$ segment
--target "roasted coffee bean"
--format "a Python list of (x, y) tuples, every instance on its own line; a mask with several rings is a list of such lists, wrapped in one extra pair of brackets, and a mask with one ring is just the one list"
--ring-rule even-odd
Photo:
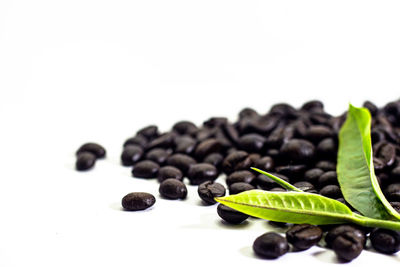
[(183, 179), (183, 175), (181, 171), (177, 168), (173, 166), (163, 166), (165, 167), (161, 167), (158, 172), (158, 180), (160, 183), (169, 178), (173, 178), (182, 181)]
[[(256, 176), (255, 181), (254, 181), (257, 186), (264, 190), (270, 190), (275, 187), (277, 187), (279, 186), (275, 181), (263, 174), (260, 174)], [(280, 174), (272, 173), (274, 175), (283, 180), (287, 182), (289, 182), (289, 178), (285, 176)]]
[(335, 238), (333, 242), (332, 243), (332, 248), (339, 259), (340, 259), (347, 262), (352, 260), (358, 257), (361, 253), (364, 247), (363, 243), (361, 241), (355, 233), (351, 232), (344, 232), (344, 233)]
[(167, 164), (175, 167), (181, 170), (184, 176), (185, 175), (186, 175), (191, 165), (196, 164), (196, 161), (191, 157), (187, 155), (176, 153), (178, 154), (174, 154), (169, 157), (168, 158), (166, 162)]
[(136, 145), (127, 145), (126, 148), (125, 146), (121, 155), (121, 159), (122, 165), (127, 166), (131, 166), (137, 162), (142, 158), (143, 154), (143, 150), (140, 146)]
[(320, 161), (314, 166), (317, 168), (321, 169), (326, 172), (327, 171), (335, 171), (336, 169), (336, 163), (331, 161)]
[(269, 156), (265, 156), (260, 158), (254, 162), (254, 167), (255, 167), (264, 171), (269, 171), (273, 169), (274, 165), (274, 160)]
[(277, 149), (267, 149), (266, 151), (266, 155), (271, 157), (275, 159), (277, 159), (279, 156), (279, 150)]
[(168, 151), (162, 148), (153, 148), (146, 153), (145, 158), (146, 159), (151, 160), (159, 164), (159, 165), (163, 165), (166, 161), (168, 157), (170, 154)]
[(301, 108), (300, 108), (301, 110), (313, 112), (318, 111), (322, 111), (324, 107), (323, 103), (321, 101), (317, 100), (312, 100), (303, 104)]
[(235, 171), (240, 170), (248, 170), (251, 166), (252, 163), (248, 153), (247, 152), (238, 150), (229, 154), (224, 160), (222, 164), (223, 171), (228, 175)]
[(318, 186), (321, 188), (327, 185), (339, 185), (338, 182), (337, 175), (336, 171), (328, 171), (321, 175), (318, 180)]
[(371, 116), (375, 116), (378, 112), (378, 107), (373, 103), (369, 101), (365, 101), (363, 104), (363, 107), (367, 108), (369, 111), (371, 115)]
[(196, 148), (197, 142), (195, 139), (189, 136), (178, 136), (174, 138), (175, 149), (175, 153), (181, 153), (189, 155), (193, 153), (194, 149)]
[(143, 128), (138, 131), (137, 132), (136, 134), (144, 137), (148, 140), (152, 140), (156, 138), (160, 135), (158, 131), (158, 127), (155, 125), (150, 125), (148, 126)]
[(318, 143), (316, 150), (317, 155), (319, 158), (330, 159), (336, 159), (337, 155), (337, 147), (336, 143), (333, 138), (326, 138), (324, 139)]
[(256, 112), (254, 109), (247, 107), (245, 108), (243, 108), (239, 113), (239, 119), (242, 119), (246, 117), (251, 117), (258, 116), (257, 110)]
[(174, 124), (172, 129), (176, 132), (181, 135), (194, 135), (198, 130), (197, 126), (193, 123), (189, 121), (181, 121)]
[(232, 173), (226, 178), (226, 182), (228, 186), (229, 186), (234, 183), (242, 182), (250, 184), (255, 184), (255, 174), (249, 171), (245, 170), (240, 170), (242, 171), (237, 171)]
[(253, 117), (247, 117), (240, 120), (238, 125), (238, 129), (241, 135), (243, 135), (249, 133), (255, 133), (263, 135), (267, 135), (268, 134), (275, 128), (278, 123), (278, 119), (276, 115), (276, 117), (271, 116), (267, 118), (259, 117), (260, 116), (255, 116)]
[(273, 232), (269, 232), (260, 236), (254, 241), (253, 245), (253, 249), (256, 254), (261, 257), (272, 259), (277, 258), (283, 255), (288, 252), (289, 248), (289, 246), (287, 240), (282, 236), (277, 233)]
[(266, 140), (263, 136), (253, 133), (255, 134), (246, 134), (242, 136), (239, 138), (238, 143), (239, 148), (250, 153), (257, 153), (261, 152), (264, 146)]
[(314, 168), (305, 172), (304, 176), (304, 180), (313, 184), (317, 184), (318, 182), (319, 177), (323, 174), (324, 174), (324, 171), (320, 169), (316, 168)]
[(100, 159), (105, 157), (106, 153), (105, 149), (100, 145), (96, 143), (85, 143), (80, 147), (76, 153), (76, 155), (78, 155), (83, 152), (89, 152), (95, 155), (97, 159)]
[(205, 127), (212, 128), (219, 127), (227, 123), (228, 121), (228, 119), (224, 117), (213, 117), (209, 119), (208, 120), (203, 122), (203, 124)]
[(232, 144), (236, 145), (238, 142), (239, 138), (239, 134), (237, 130), (234, 126), (234, 125), (228, 123), (223, 125), (222, 126), (221, 128), (224, 135)]
[(284, 175), (288, 177), (293, 180), (297, 180), (301, 179), (304, 175), (305, 170), (306, 172), (307, 166), (302, 164), (303, 165), (293, 165), (279, 166), (275, 168), (277, 173)]
[(400, 213), (400, 202), (389, 202), (392, 207), (396, 210), (396, 212)]
[(385, 142), (382, 142), (375, 145), (374, 146), (374, 156), (383, 162), (384, 166), (388, 167), (392, 166), (395, 161), (396, 157), (396, 150), (395, 146), (389, 143)]
[(390, 173), (390, 179), (394, 182), (400, 182), (400, 166), (396, 166), (398, 167), (393, 168)]
[(222, 165), (222, 163), (224, 159), (223, 155), (219, 153), (212, 153), (210, 154), (204, 158), (203, 162), (206, 163), (212, 164), (213, 165), (218, 169), (220, 170)]
[(205, 203), (210, 205), (213, 204), (218, 203), (213, 199), (217, 197), (221, 197), (225, 196), (226, 191), (224, 186), (222, 184), (213, 182), (211, 181), (207, 181), (203, 183), (201, 183), (198, 187), (198, 194), (200, 197), (204, 202)]
[(83, 171), (91, 169), (95, 164), (97, 157), (96, 159), (96, 155), (90, 152), (80, 152), (77, 156), (77, 158), (75, 166), (76, 170), (81, 171)]
[(400, 201), (400, 183), (393, 183), (395, 184), (390, 184), (384, 191), (384, 193), (386, 197), (389, 201)]
[(255, 162), (261, 158), (261, 155), (257, 153), (253, 153), (249, 154), (249, 157), (252, 163), (253, 166)]
[(313, 144), (305, 140), (297, 139), (293, 139), (288, 141), (288, 142), (283, 144), (280, 150), (280, 153), (282, 157), (288, 159), (289, 162), (296, 163), (306, 163), (311, 161), (314, 157), (315, 152), (315, 148)]
[(168, 199), (174, 199), (172, 200), (179, 199), (185, 199), (187, 195), (187, 190), (186, 185), (182, 182), (176, 179), (172, 178), (169, 178), (160, 183), (159, 190), (160, 195)]
[(248, 183), (240, 182), (236, 182), (238, 183), (234, 183), (229, 186), (229, 195), (238, 194), (242, 192), (255, 189), (256, 188), (252, 185)]
[(199, 164), (195, 164), (191, 165), (188, 171), (187, 176), (189, 178), (191, 186), (192, 185), (198, 185), (206, 181), (213, 181), (218, 177), (218, 173), (217, 169), (213, 165), (206, 163), (197, 163)]
[(306, 133), (306, 135), (305, 137), (312, 142), (316, 144), (317, 144), (322, 140), (330, 137), (333, 135), (333, 131), (327, 127), (322, 125), (314, 125), (309, 127)]
[(218, 153), (222, 151), (222, 145), (220, 141), (218, 139), (214, 138), (209, 138), (211, 139), (207, 139), (198, 144), (194, 152), (194, 154), (195, 158), (200, 159), (200, 160), (212, 153)]
[(144, 160), (139, 162), (138, 162), (133, 166), (132, 173), (134, 177), (141, 178), (156, 178), (158, 173), (159, 168), (160, 168), (159, 164), (156, 163), (150, 160)]
[(340, 186), (334, 185), (328, 185), (324, 187), (319, 191), (319, 195), (320, 194), (326, 197), (335, 199), (343, 197), (342, 193), (339, 187)]
[(372, 144), (375, 144), (380, 142), (385, 141), (386, 137), (384, 131), (380, 129), (371, 129), (371, 138)]
[(129, 145), (137, 145), (143, 148), (144, 150), (147, 147), (148, 141), (144, 136), (140, 135), (136, 135), (136, 136), (130, 138), (125, 141), (123, 145), (125, 147)]
[(305, 192), (312, 192), (312, 193), (316, 192), (315, 187), (310, 183), (306, 181), (300, 181), (293, 184), (293, 186), (294, 186), (301, 190)]
[(217, 208), (217, 212), (220, 217), (225, 221), (231, 224), (239, 224), (246, 220), (249, 216), (249, 215), (242, 213), (236, 210), (222, 204), (219, 204)]
[(172, 148), (174, 143), (174, 134), (172, 133), (165, 133), (152, 140), (147, 146), (147, 150), (150, 150), (154, 148), (163, 148), (165, 149)]
[(339, 236), (346, 232), (350, 232), (354, 233), (356, 237), (360, 240), (363, 245), (365, 245), (366, 241), (366, 237), (364, 232), (360, 229), (359, 228), (352, 225), (346, 224), (342, 225), (340, 225), (335, 227), (330, 230), (329, 231), (325, 237), (325, 241), (328, 248), (331, 248), (334, 240)]
[(376, 229), (371, 232), (370, 237), (371, 243), (374, 249), (378, 251), (379, 252), (386, 254), (393, 254), (399, 251), (400, 251), (400, 232), (386, 229)]
[(305, 250), (315, 245), (319, 242), (322, 237), (323, 232), (321, 228), (320, 227), (308, 224), (297, 224), (299, 225), (295, 225), (289, 229), (286, 233), (286, 237), (288, 242), (294, 246), (297, 250)]
[(283, 118), (288, 119), (293, 119), (297, 118), (298, 114), (297, 110), (292, 106), (286, 103), (277, 103), (272, 106), (269, 112), (270, 114), (274, 114), (279, 115)]
[(126, 210), (131, 211), (135, 211), (144, 210), (154, 205), (156, 201), (155, 197), (151, 194), (143, 192), (134, 192), (126, 195), (122, 200), (122, 207)]

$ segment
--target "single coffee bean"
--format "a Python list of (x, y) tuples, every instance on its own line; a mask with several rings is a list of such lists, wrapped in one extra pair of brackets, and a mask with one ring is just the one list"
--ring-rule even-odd
[(296, 249), (301, 250), (305, 250), (315, 245), (319, 242), (322, 237), (323, 232), (321, 228), (320, 227), (308, 224), (299, 224), (291, 227), (286, 233), (286, 237), (288, 242), (292, 244)]
[(149, 125), (137, 131), (136, 135), (140, 135), (144, 137), (148, 140), (152, 140), (156, 138), (160, 135), (158, 131), (158, 127), (155, 125)]
[(242, 213), (236, 210), (222, 204), (219, 204), (217, 208), (217, 212), (220, 217), (225, 221), (231, 224), (239, 224), (246, 220), (249, 216), (249, 215)]
[(316, 163), (315, 168), (318, 168), (326, 172), (327, 171), (335, 171), (336, 169), (336, 163), (331, 161), (320, 161)]
[(295, 183), (292, 185), (299, 189), (305, 192), (315, 192), (315, 188), (314, 185), (306, 181), (300, 181)]
[[(263, 174), (260, 174), (256, 176), (255, 180), (255, 184), (260, 188), (264, 190), (270, 190), (275, 187), (277, 187), (279, 186), (275, 181)], [(283, 180), (287, 182), (290, 182), (288, 177), (285, 176), (280, 174), (272, 173), (274, 175)]]
[(182, 181), (183, 179), (183, 175), (181, 171), (177, 168), (173, 166), (164, 166), (159, 169), (157, 178), (160, 183), (169, 178), (173, 178)]
[(134, 177), (141, 178), (153, 178), (157, 177), (158, 171), (160, 167), (159, 164), (156, 163), (150, 160), (144, 160), (139, 162), (138, 162), (133, 166), (132, 173)]
[(163, 148), (165, 149), (172, 148), (174, 143), (174, 137), (175, 137), (174, 133), (170, 132), (171, 133), (166, 133), (159, 136), (151, 141), (147, 146), (147, 150), (150, 150), (154, 148)]
[(323, 103), (321, 101), (317, 100), (310, 100), (312, 101), (305, 102), (300, 109), (306, 111), (322, 111), (324, 107)]
[(253, 109), (249, 107), (245, 107), (247, 108), (243, 108), (239, 113), (239, 119), (244, 119), (242, 118), (249, 117), (258, 116), (258, 112)]
[(81, 146), (76, 153), (76, 155), (80, 154), (82, 152), (89, 152), (95, 155), (97, 159), (99, 159), (104, 158), (106, 154), (106, 150), (100, 145), (96, 143), (86, 143)]
[(199, 164), (195, 164), (191, 165), (188, 171), (187, 176), (189, 178), (191, 186), (192, 185), (198, 185), (206, 181), (213, 181), (218, 177), (218, 173), (217, 169), (213, 165), (206, 163), (197, 163)]
[(363, 243), (362, 242), (355, 233), (351, 232), (345, 232), (335, 238), (332, 244), (332, 248), (339, 259), (340, 259), (347, 262), (352, 260), (358, 257), (361, 253), (364, 247)]
[(325, 241), (328, 248), (332, 248), (333, 241), (339, 236), (346, 232), (350, 232), (354, 233), (357, 238), (361, 241), (364, 246), (366, 242), (366, 237), (364, 231), (363, 231), (357, 227), (353, 226), (355, 225), (343, 224), (345, 225), (340, 225), (335, 227), (330, 230), (329, 231), (325, 237)]
[(225, 196), (226, 191), (224, 186), (222, 184), (213, 182), (211, 181), (207, 181), (202, 183), (198, 186), (198, 194), (203, 201), (207, 204), (213, 204), (218, 203), (213, 199), (217, 197), (221, 197)]
[(393, 254), (399, 251), (400, 251), (400, 232), (386, 229), (378, 229), (380, 228), (373, 230), (370, 235), (371, 245), (372, 243), (373, 248), (379, 252), (386, 254)]
[(197, 126), (193, 123), (189, 121), (181, 121), (174, 124), (173, 129), (174, 131), (181, 135), (194, 135), (198, 130)]
[(189, 155), (192, 154), (192, 153), (196, 147), (197, 143), (197, 141), (193, 138), (189, 136), (178, 136), (174, 138), (175, 149), (175, 153), (181, 153)]
[(240, 182), (236, 182), (238, 183), (234, 183), (229, 186), (229, 195), (238, 194), (242, 192), (255, 189), (256, 188), (252, 185), (248, 183)]
[(210, 154), (204, 158), (203, 162), (205, 163), (209, 163), (209, 164), (213, 165), (219, 170), (221, 169), (222, 163), (224, 159), (223, 155), (219, 153), (212, 153)]
[(363, 104), (363, 107), (367, 108), (373, 117), (374, 116), (378, 113), (379, 108), (378, 110), (378, 108), (375, 104), (369, 101), (365, 101)]
[(96, 159), (96, 155), (90, 152), (80, 152), (77, 156), (76, 165), (75, 163), (76, 170), (81, 171), (83, 171), (91, 169), (95, 164), (97, 157)]
[(379, 159), (383, 162), (384, 166), (389, 167), (393, 165), (395, 161), (396, 157), (396, 150), (395, 146), (387, 142), (381, 142), (377, 144), (373, 147), (374, 152), (374, 156)]
[(393, 183), (395, 184), (390, 184), (384, 191), (385, 196), (386, 196), (389, 201), (400, 201), (400, 183)]
[(273, 169), (274, 165), (274, 161), (272, 157), (268, 156), (264, 156), (255, 161), (254, 165), (255, 167), (264, 171), (271, 171)]
[(122, 200), (122, 207), (126, 210), (131, 211), (135, 211), (144, 210), (152, 206), (153, 206), (156, 201), (155, 197), (151, 194), (143, 192), (134, 192), (126, 195)]
[(245, 170), (240, 170), (242, 171), (237, 171), (232, 173), (226, 178), (226, 182), (228, 186), (232, 185), (233, 183), (244, 182), (242, 183), (254, 184), (255, 186), (255, 174), (249, 171)]
[(326, 138), (319, 142), (319, 143), (317, 146), (316, 151), (317, 155), (319, 158), (330, 159), (336, 159), (337, 155), (337, 147), (336, 143), (333, 138)]
[(314, 158), (315, 150), (315, 148), (313, 144), (308, 141), (299, 139), (293, 139), (283, 144), (280, 150), (280, 153), (282, 157), (288, 160), (288, 162), (299, 163), (306, 163), (310, 161)]
[(140, 135), (137, 135), (128, 139), (124, 142), (123, 147), (125, 147), (129, 145), (137, 145), (144, 149), (147, 147), (148, 141), (144, 136)]
[(205, 127), (212, 128), (219, 127), (227, 123), (228, 121), (228, 119), (224, 117), (213, 117), (203, 122), (203, 124)]
[(333, 135), (333, 131), (327, 127), (322, 125), (314, 125), (309, 127), (306, 133), (306, 138), (312, 142), (316, 144), (317, 144), (322, 140), (330, 137)]
[(121, 161), (123, 166), (131, 166), (133, 165), (141, 159), (143, 155), (143, 148), (137, 145), (127, 145), (126, 148), (125, 146), (121, 155)]
[(283, 237), (277, 233), (273, 232), (269, 232), (260, 236), (254, 241), (253, 245), (253, 249), (256, 254), (261, 257), (272, 259), (277, 258), (283, 255), (288, 252), (289, 248), (289, 246), (287, 240)]
[(342, 193), (339, 187), (340, 186), (334, 185), (328, 185), (324, 187), (318, 193), (326, 197), (335, 199), (343, 197)]
[(316, 168), (314, 168), (305, 172), (304, 176), (304, 180), (313, 184), (317, 184), (318, 182), (319, 177), (323, 174), (324, 174), (324, 171), (320, 169)]
[(163, 165), (166, 161), (168, 157), (170, 154), (168, 151), (162, 148), (153, 148), (146, 153), (145, 158), (145, 159), (154, 161), (160, 165)]
[(240, 137), (238, 141), (239, 148), (250, 153), (257, 153), (261, 152), (264, 146), (266, 139), (262, 136), (258, 134), (252, 133), (254, 134), (246, 134)]
[(318, 180), (318, 186), (321, 188), (327, 185), (338, 185), (337, 175), (336, 171), (328, 171), (321, 175)]
[(250, 167), (252, 163), (248, 153), (244, 151), (239, 150), (229, 154), (224, 160), (222, 164), (223, 171), (228, 175), (235, 171), (242, 170), (248, 170)]
[(182, 171), (183, 175), (186, 175), (191, 165), (196, 164), (196, 161), (191, 157), (187, 155), (178, 153), (172, 155), (167, 159), (166, 163), (179, 169)]
[(298, 180), (302, 178), (304, 176), (304, 172), (307, 170), (307, 166), (302, 164), (296, 165), (290, 164), (292, 165), (279, 166), (275, 168), (276, 172), (278, 173), (286, 176), (293, 180)]
[(194, 157), (200, 160), (201, 160), (208, 155), (212, 153), (218, 153), (222, 152), (222, 149), (223, 147), (220, 141), (221, 140), (219, 140), (215, 138), (211, 138), (203, 141), (198, 144), (194, 152)]
[(159, 193), (164, 197), (168, 199), (174, 199), (172, 200), (179, 199), (185, 199), (187, 195), (187, 190), (186, 185), (182, 182), (176, 179), (172, 178), (168, 178), (162, 182), (161, 183), (159, 187)]
[(237, 130), (234, 125), (233, 125), (229, 123), (222, 125), (222, 127), (221, 128), (224, 135), (233, 145), (237, 145), (239, 138), (239, 134)]

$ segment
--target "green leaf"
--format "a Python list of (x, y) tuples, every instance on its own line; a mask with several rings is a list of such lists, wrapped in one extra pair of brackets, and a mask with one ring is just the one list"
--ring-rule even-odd
[(379, 186), (374, 172), (372, 150), (370, 131), (371, 125), (371, 117), (369, 111), (365, 108), (356, 108), (350, 104), (346, 120), (341, 129), (339, 135), (339, 143), (337, 169), (339, 183), (345, 199), (350, 204), (361, 213), (367, 217), (379, 219), (392, 219), (399, 220), (400, 216), (386, 200)]
[(271, 179), (280, 185), (284, 188), (291, 191), (302, 192), (304, 192), (291, 184), (272, 174), (261, 170), (257, 168), (251, 167), (251, 169), (252, 169), (262, 174), (263, 174)]
[(338, 201), (315, 194), (303, 192), (271, 192), (260, 190), (249, 190), (236, 195), (232, 195), (224, 197), (216, 198), (217, 201), (225, 205), (242, 212), (253, 216), (269, 220), (275, 221), (292, 223), (327, 224), (334, 224), (347, 222), (352, 220), (353, 214), (347, 206)]

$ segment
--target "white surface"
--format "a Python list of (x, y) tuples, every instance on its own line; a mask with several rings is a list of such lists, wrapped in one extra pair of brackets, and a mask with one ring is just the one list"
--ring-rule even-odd
[[(305, 252), (288, 254), (276, 261), (260, 260), (252, 255), (251, 246), (255, 238), (271, 228), (262, 220), (253, 220), (237, 229), (220, 223), (214, 207), (199, 206), (195, 187), (189, 187), (188, 201), (168, 201), (158, 198), (154, 208), (146, 212), (130, 213), (119, 210), (120, 199), (127, 193), (134, 191), (148, 191), (157, 195), (158, 183), (131, 178), (129, 169), (118, 165), (122, 142), (143, 126), (156, 124), (166, 131), (178, 120), (189, 119), (198, 124), (212, 115), (226, 116), (233, 120), (242, 107), (251, 106), (264, 113), (273, 103), (284, 101), (299, 107), (304, 100), (317, 98), (325, 101), (327, 110), (336, 114), (344, 111), (349, 101), (357, 105), (370, 98), (380, 105), (399, 97), (400, 46), (398, 1), (80, 1), (15, 1), (1, 0), (0, 5), (0, 197), (1, 215), (0, 240), (0, 266), (161, 266), (201, 266), (258, 266), (291, 264), (313, 266), (323, 266), (336, 261), (331, 251), (318, 248)], [(98, 161), (94, 171), (79, 173), (73, 170), (75, 149), (87, 140), (102, 143), (109, 153), (106, 160)], [(365, 251), (351, 264), (358, 267), (373, 263), (389, 266), (399, 264), (399, 256), (385, 256)]]

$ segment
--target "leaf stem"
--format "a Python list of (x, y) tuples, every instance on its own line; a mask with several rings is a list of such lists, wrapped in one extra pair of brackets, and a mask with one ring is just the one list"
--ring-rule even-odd
[(374, 227), (390, 229), (397, 231), (400, 231), (400, 222), (388, 220), (385, 220), (375, 219), (367, 217), (354, 213), (351, 219), (351, 221), (357, 224), (367, 227)]
[(271, 173), (266, 172), (254, 167), (252, 167), (250, 168), (268, 177), (274, 181), (279, 184), (286, 189), (293, 191), (300, 192), (304, 192), (291, 184), (276, 176), (271, 174)]

